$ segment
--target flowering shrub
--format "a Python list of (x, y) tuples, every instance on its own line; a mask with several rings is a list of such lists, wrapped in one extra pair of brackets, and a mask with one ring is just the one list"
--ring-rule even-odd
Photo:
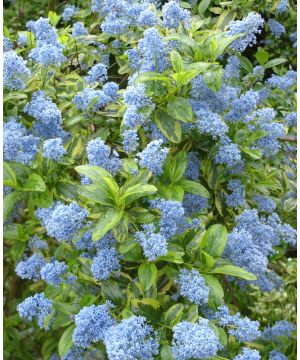
[(9, 24), (14, 17), (15, 4), (10, 4), (4, 34), (4, 233), (7, 279), (19, 285), (20, 289), (6, 283), (5, 351), (7, 359), (140, 359), (184, 360), (193, 359), (295, 359), (295, 328), (293, 311), (266, 311), (263, 304), (268, 293), (293, 292), (295, 280), (288, 265), (294, 255), (296, 246), (295, 213), (295, 147), (296, 114), (295, 91), (297, 74), (289, 57), (271, 51), (271, 44), (285, 37), (289, 51), (294, 51), (295, 6), (287, 1), (251, 2), (237, 1), (222, 3), (218, 1), (177, 2), (110, 0), (83, 0), (72, 4), (56, 5), (49, 1), (50, 12), (40, 18), (40, 4), (30, 7), (25, 24)]

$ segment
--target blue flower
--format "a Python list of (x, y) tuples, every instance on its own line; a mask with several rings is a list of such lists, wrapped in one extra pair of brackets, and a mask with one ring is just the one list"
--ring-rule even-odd
[(40, 142), (39, 138), (29, 135), (26, 129), (23, 124), (19, 123), (13, 118), (9, 118), (8, 122), (4, 123), (3, 134), (3, 153), (5, 161), (15, 161), (26, 165), (30, 163), (35, 157), (38, 152), (39, 142)]
[(71, 18), (75, 16), (78, 11), (78, 9), (73, 5), (67, 5), (64, 9), (63, 14), (62, 12), (62, 17), (65, 22), (69, 21)]
[(65, 56), (63, 55), (61, 46), (56, 44), (55, 45), (42, 42), (38, 43), (37, 47), (31, 50), (30, 54), (29, 55), (36, 63), (40, 63), (41, 65), (45, 67), (53, 65), (54, 66), (60, 66), (67, 60)]
[(193, 151), (188, 153), (187, 161), (187, 165), (185, 170), (185, 174), (184, 175), (189, 179), (193, 180), (197, 180), (199, 177), (199, 172), (201, 164), (200, 159), (199, 161), (199, 156), (195, 151), (194, 153)]
[(86, 82), (89, 84), (94, 83), (98, 83), (102, 84), (106, 79), (107, 81), (108, 76), (107, 72), (107, 68), (104, 64), (100, 63), (95, 65), (88, 71), (88, 76), (85, 77)]
[(30, 239), (28, 243), (28, 247), (33, 250), (37, 250), (40, 249), (44, 250), (48, 249), (48, 245), (46, 241), (39, 239), (40, 238), (36, 235)]
[[(84, 358), (82, 357), (83, 353), (83, 349), (78, 347), (72, 346), (65, 356), (61, 358), (63, 359), (61, 360), (83, 360)], [(59, 360), (57, 359), (53, 359), (54, 360)], [(53, 360), (51, 359), (49, 359), (49, 360)]]
[(62, 117), (61, 112), (58, 108), (55, 103), (52, 102), (50, 98), (46, 97), (44, 91), (37, 91), (32, 94), (31, 101), (26, 104), (23, 110), (25, 112), (36, 120), (33, 128), (33, 132), (40, 137), (46, 139), (60, 138), (64, 139), (69, 135), (62, 129)]
[(288, 360), (288, 358), (283, 354), (279, 351), (277, 350), (272, 350), (269, 355), (269, 360)]
[(231, 194), (227, 195), (226, 198), (226, 205), (233, 208), (237, 208), (241, 206), (245, 206), (245, 189), (240, 180), (234, 179), (236, 180), (230, 180), (227, 187), (231, 192)]
[(135, 152), (137, 149), (139, 145), (139, 138), (136, 130), (125, 130), (123, 133), (123, 147), (125, 152), (129, 154)]
[(287, 31), (285, 31), (285, 27), (281, 24), (275, 20), (273, 19), (269, 19), (268, 24), (269, 28), (271, 32), (275, 37), (276, 38), (280, 38), (282, 34), (283, 34)]
[(270, 87), (277, 88), (281, 90), (286, 91), (296, 83), (297, 75), (297, 73), (293, 70), (288, 70), (285, 75), (281, 76), (280, 76), (273, 74), (272, 75), (266, 82)]
[(128, 30), (129, 22), (128, 24), (128, 19), (119, 17), (114, 13), (112, 13), (107, 16), (106, 17), (104, 21), (102, 22), (101, 27), (102, 32), (107, 34), (110, 35), (118, 36), (122, 34), (125, 34)]
[(183, 24), (185, 28), (188, 28), (191, 17), (190, 13), (188, 10), (182, 9), (177, 1), (171, 0), (170, 1), (164, 4), (162, 8), (163, 21), (163, 25), (168, 28), (177, 30), (180, 25)]
[(103, 86), (102, 90), (105, 95), (109, 100), (109, 103), (116, 102), (118, 98), (118, 94), (119, 86), (117, 83), (113, 82), (108, 82)]
[(218, 137), (223, 137), (228, 131), (228, 127), (218, 114), (214, 113), (208, 109), (198, 109), (200, 110), (194, 112), (197, 118), (197, 125), (200, 132), (201, 133), (207, 134), (211, 135), (214, 140)]
[(271, 328), (270, 326), (266, 327), (262, 333), (262, 339), (268, 341), (273, 341), (277, 342), (279, 339), (276, 338), (281, 337), (292, 337), (296, 329), (296, 326), (292, 323), (288, 321), (284, 320), (279, 320), (281, 321), (277, 321)]
[(75, 104), (76, 108), (80, 109), (83, 111), (87, 112), (89, 109), (89, 107), (92, 107), (92, 111), (96, 111), (104, 107), (115, 100), (110, 97), (102, 90), (97, 90), (87, 87), (81, 92), (75, 95), (73, 99), (73, 103)]
[(233, 167), (238, 164), (241, 163), (241, 153), (237, 145), (233, 143), (228, 142), (224, 144), (221, 144), (219, 147), (218, 152), (214, 159), (217, 164), (221, 164), (226, 165), (229, 167)]
[(243, 121), (246, 116), (247, 115), (255, 110), (259, 100), (259, 96), (257, 92), (251, 89), (232, 102), (230, 112), (225, 116), (225, 120), (232, 122)]
[(158, 20), (156, 16), (153, 12), (149, 10), (145, 10), (140, 13), (138, 20), (138, 24), (141, 26), (148, 27), (155, 26), (158, 22)]
[(84, 26), (84, 24), (80, 22), (77, 22), (73, 24), (72, 35), (73, 37), (77, 37), (84, 36), (88, 35), (88, 31), (87, 30)]
[(282, 13), (286, 11), (287, 11), (289, 5), (288, 4), (288, 0), (280, 0), (279, 5), (278, 3), (277, 9), (278, 13)]
[(3, 53), (3, 82), (4, 86), (11, 90), (22, 90), (26, 87), (26, 83), (30, 75), (30, 70), (26, 67), (26, 63), (21, 56), (17, 55), (14, 51), (8, 51)]
[(292, 127), (297, 125), (297, 113), (295, 112), (291, 112), (287, 114), (286, 115), (284, 119), (287, 123), (289, 127)]
[(17, 310), (21, 318), (27, 321), (32, 321), (35, 317), (37, 320), (39, 328), (44, 328), (44, 319), (51, 313), (52, 309), (52, 300), (47, 299), (43, 293), (40, 293), (33, 296), (27, 298), (21, 303), (17, 306)]
[(134, 359), (153, 360), (156, 354), (158, 356), (158, 348), (159, 346), (154, 334), (152, 327), (146, 323), (146, 319), (143, 317), (131, 316), (130, 318), (124, 319), (117, 325), (113, 326), (106, 332), (104, 342), (109, 360)]
[(206, 286), (205, 281), (198, 271), (194, 269), (190, 270), (185, 269), (181, 269), (179, 273), (178, 279), (179, 291), (180, 295), (186, 297), (188, 300), (197, 305), (202, 305), (207, 303), (209, 295), (210, 289)]
[(23, 279), (30, 279), (37, 280), (41, 278), (40, 271), (43, 266), (47, 264), (45, 260), (42, 256), (35, 252), (32, 256), (25, 260), (19, 262), (17, 265), (15, 270), (18, 276)]
[(28, 45), (28, 38), (27, 33), (21, 33), (18, 38), (17, 43), (19, 47), (27, 47)]
[(258, 286), (262, 292), (269, 292), (273, 290), (274, 289), (278, 290), (283, 284), (283, 279), (275, 273), (276, 272), (269, 270), (271, 271), (268, 271), (264, 274), (260, 274), (257, 280), (253, 282), (253, 284)]
[(227, 64), (224, 69), (223, 74), (224, 79), (239, 79), (240, 75), (240, 63), (239, 58), (235, 55), (228, 57), (227, 62)]
[(216, 355), (218, 350), (222, 347), (214, 330), (210, 327), (207, 319), (199, 319), (199, 323), (192, 323), (185, 321), (179, 323), (173, 328), (172, 353), (175, 360), (187, 360), (197, 358), (205, 358), (212, 357)]
[(242, 35), (232, 42), (230, 46), (233, 50), (242, 52), (249, 46), (253, 46), (256, 42), (256, 34), (260, 34), (261, 32), (260, 28), (264, 25), (264, 21), (259, 13), (250, 12), (243, 20), (230, 21), (228, 35), (231, 36), (238, 35)]
[(94, 305), (87, 307), (82, 308), (79, 313), (75, 317), (75, 323), (76, 327), (73, 333), (73, 341), (75, 345), (84, 348), (86, 348), (94, 342), (97, 342), (104, 339), (104, 337), (111, 326), (115, 325), (115, 321), (109, 313), (108, 308), (108, 303), (103, 305)]
[(41, 278), (47, 283), (51, 285), (57, 286), (62, 284), (63, 282), (62, 276), (66, 273), (68, 268), (66, 264), (63, 262), (56, 261), (52, 261), (52, 262), (45, 264), (41, 269)]
[(110, 277), (112, 272), (120, 270), (121, 268), (119, 261), (120, 256), (119, 256), (114, 248), (105, 248), (98, 251), (97, 255), (93, 258), (93, 262), (91, 266), (91, 271), (94, 277), (95, 278), (99, 280), (106, 280)]
[(13, 45), (12, 41), (8, 38), (7, 37), (3, 37), (3, 52), (7, 52), (13, 49)]
[(259, 195), (255, 195), (254, 198), (254, 199), (257, 204), (259, 209), (262, 211), (269, 213), (273, 213), (273, 212), (276, 208), (276, 204), (271, 198)]
[(79, 230), (84, 226), (84, 222), (88, 214), (87, 210), (81, 207), (75, 202), (73, 202), (68, 205), (66, 205), (60, 202), (54, 202), (50, 207), (46, 208), (39, 208), (35, 213), (36, 217), (40, 220), (42, 224), (46, 229), (48, 235), (54, 238), (59, 241), (70, 241)]
[(180, 228), (184, 223), (184, 209), (181, 203), (177, 201), (167, 200), (158, 198), (150, 202), (151, 208), (156, 208), (161, 212), (161, 216), (159, 224), (160, 228), (160, 233), (168, 239), (175, 235)]
[(134, 236), (138, 243), (142, 246), (144, 253), (145, 257), (150, 261), (154, 261), (158, 257), (166, 255), (168, 251), (167, 243), (167, 239), (160, 233), (155, 231), (155, 226), (152, 224), (146, 224), (142, 226), (143, 230), (136, 232)]
[(62, 157), (66, 154), (66, 151), (62, 145), (62, 140), (61, 138), (57, 138), (55, 139), (49, 139), (44, 142), (43, 147), (43, 156), (47, 158), (52, 159), (58, 162), (60, 161)]
[(109, 146), (105, 144), (103, 140), (99, 138), (92, 140), (88, 143), (87, 148), (87, 152), (89, 163), (93, 165), (99, 166), (110, 172), (113, 176), (117, 173), (121, 166), (121, 161), (120, 161), (118, 153), (114, 150), (111, 155), (111, 150)]
[(143, 167), (145, 167), (149, 169), (155, 175), (161, 175), (163, 171), (163, 165), (168, 153), (169, 149), (165, 148), (162, 148), (161, 146), (163, 142), (162, 140), (154, 140), (150, 142), (147, 146), (142, 152), (137, 154), (137, 155), (140, 159), (139, 163)]
[(197, 214), (201, 213), (209, 207), (208, 200), (209, 199), (194, 194), (186, 193), (184, 196), (182, 204), (183, 207), (186, 215), (190, 216), (196, 213)]
[(259, 360), (262, 358), (257, 350), (252, 350), (248, 348), (244, 347), (241, 354), (237, 355), (233, 360)]

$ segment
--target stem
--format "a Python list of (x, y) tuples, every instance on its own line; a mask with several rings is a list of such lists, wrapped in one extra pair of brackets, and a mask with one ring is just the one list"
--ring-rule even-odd
[(296, 142), (297, 142), (297, 137), (293, 135), (284, 135), (280, 137), (279, 140), (281, 141)]
[(48, 0), (48, 11), (55, 11), (56, 4), (56, 0)]
[(48, 65), (45, 69), (45, 71), (43, 79), (42, 87), (44, 90), (45, 85), (48, 72)]

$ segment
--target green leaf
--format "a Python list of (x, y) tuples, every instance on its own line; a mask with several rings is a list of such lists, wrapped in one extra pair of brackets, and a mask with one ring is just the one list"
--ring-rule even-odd
[(209, 296), (212, 302), (216, 303), (217, 306), (220, 306), (222, 303), (224, 296), (224, 292), (222, 286), (217, 278), (211, 275), (203, 274), (200, 275), (205, 279), (206, 286), (207, 285), (210, 289)]
[(6, 187), (7, 186), (14, 188), (17, 187), (17, 177), (15, 172), (12, 168), (8, 163), (4, 163), (3, 166), (3, 183)]
[(5, 222), (10, 214), (14, 208), (17, 202), (21, 200), (22, 199), (22, 195), (20, 192), (14, 191), (6, 195), (3, 200), (3, 221)]
[(84, 175), (91, 179), (93, 182), (97, 184), (102, 183), (101, 178), (104, 177), (108, 177), (112, 178), (112, 177), (109, 172), (108, 172), (102, 168), (97, 166), (87, 165), (79, 165), (81, 166), (76, 166), (75, 169), (79, 174)]
[(219, 90), (222, 84), (222, 80), (223, 72), (221, 67), (220, 67), (215, 70), (207, 70), (203, 75), (203, 77), (208, 87), (214, 92), (220, 91)]
[(170, 345), (166, 345), (162, 347), (160, 354), (160, 359), (165, 360), (174, 360), (174, 358), (172, 354), (172, 347)]
[(88, 185), (80, 186), (78, 190), (79, 195), (93, 202), (98, 203), (104, 206), (113, 206), (114, 204), (113, 200), (110, 198), (110, 194), (102, 188), (96, 185), (90, 184), (92, 185)]
[(203, 15), (209, 6), (211, 2), (211, 0), (201, 0), (201, 1), (198, 7), (198, 12), (200, 16)]
[(271, 68), (275, 66), (279, 65), (286, 62), (288, 60), (284, 58), (277, 58), (272, 60), (271, 60), (267, 62), (264, 66), (265, 69)]
[(157, 189), (154, 185), (144, 184), (136, 184), (136, 185), (129, 187), (125, 192), (121, 198), (120, 201), (125, 201), (125, 205), (127, 206), (128, 205), (134, 201), (142, 197), (153, 194), (157, 191)]
[(119, 251), (122, 255), (123, 260), (135, 262), (140, 260), (142, 255), (141, 248), (139, 244), (133, 240), (131, 239), (132, 240), (127, 240), (121, 243), (119, 249)]
[(245, 270), (244, 269), (234, 265), (221, 265), (211, 271), (210, 273), (223, 274), (225, 274), (233, 276), (242, 278), (249, 281), (256, 280), (257, 278), (255, 275)]
[(189, 37), (184, 35), (174, 34), (170, 34), (172, 35), (169, 35), (164, 38), (166, 41), (170, 40), (174, 40), (178, 41), (183, 44), (188, 46), (195, 50), (200, 50), (200, 46), (199, 45), (196, 41)]
[(99, 220), (95, 226), (92, 232), (92, 237), (93, 241), (97, 241), (99, 240), (111, 229), (120, 221), (123, 215), (123, 210), (111, 209), (101, 216)]
[(167, 113), (171, 116), (177, 120), (184, 122), (191, 122), (193, 119), (193, 113), (192, 108), (187, 99), (186, 99), (182, 97), (173, 97), (167, 104)]
[(174, 50), (170, 52), (170, 57), (171, 61), (174, 71), (178, 73), (182, 71), (183, 69), (183, 61), (180, 55), (177, 51)]
[(187, 156), (186, 152), (182, 151), (181, 151), (170, 161), (169, 168), (169, 175), (172, 182), (175, 183), (180, 180), (183, 176), (185, 172), (187, 161)]
[(220, 224), (216, 224), (211, 226), (210, 226), (205, 233), (202, 240), (202, 244), (204, 244), (204, 250), (209, 254), (214, 257), (220, 257), (222, 254), (227, 242), (227, 230), (225, 226)]
[(154, 285), (156, 282), (158, 271), (155, 265), (156, 264), (150, 263), (146, 264), (146, 263), (142, 264), (141, 264), (138, 269), (138, 275), (139, 281), (145, 289), (146, 290), (150, 289), (152, 285)]
[(262, 66), (268, 61), (269, 57), (269, 53), (262, 48), (260, 47), (258, 47), (258, 49), (255, 55), (256, 58), (260, 65)]
[(192, 79), (198, 75), (198, 71), (194, 70), (189, 70), (191, 71), (183, 71), (178, 73), (172, 74), (172, 76), (176, 82), (177, 82), (180, 87), (184, 85), (187, 85)]
[(154, 120), (162, 134), (167, 137), (167, 139), (174, 143), (179, 143), (181, 140), (182, 132), (181, 127), (179, 122), (174, 120), (169, 114), (164, 111), (160, 110), (159, 110), (154, 113)]
[(181, 202), (182, 202), (184, 195), (184, 191), (182, 187), (178, 185), (172, 184), (174, 185), (168, 185), (160, 185), (159, 188), (159, 193), (165, 198), (169, 200), (175, 200)]
[(180, 181), (179, 185), (182, 186), (185, 192), (188, 192), (192, 194), (199, 195), (206, 198), (210, 198), (210, 195), (207, 189), (202, 185), (196, 182), (188, 180), (183, 180), (181, 181)]
[(72, 346), (73, 344), (73, 340), (72, 338), (73, 332), (75, 328), (75, 324), (73, 324), (67, 328), (64, 332), (62, 336), (59, 341), (58, 348), (58, 352), (60, 357), (64, 357), (68, 352)]
[(180, 322), (181, 319), (183, 314), (184, 309), (184, 305), (180, 303), (179, 303), (170, 307), (164, 314), (164, 321), (167, 325), (172, 326), (173, 326), (179, 322)]
[(55, 27), (59, 21), (61, 17), (62, 16), (57, 15), (55, 12), (51, 11), (48, 12), (48, 17), (51, 25)]
[(169, 251), (167, 255), (159, 257), (157, 260), (161, 260), (169, 262), (174, 263), (180, 264), (183, 263), (182, 257), (184, 256), (184, 252), (174, 251)]
[(22, 191), (36, 191), (43, 192), (46, 190), (46, 186), (41, 176), (37, 174), (31, 174), (26, 180), (22, 187)]
[(240, 146), (241, 151), (248, 155), (253, 159), (257, 160), (262, 158), (262, 154), (261, 151), (252, 149), (248, 149), (250, 148), (244, 146)]
[(253, 69), (253, 66), (249, 59), (244, 56), (240, 55), (238, 55), (239, 61), (241, 65), (241, 66), (246, 72), (247, 73), (252, 73)]

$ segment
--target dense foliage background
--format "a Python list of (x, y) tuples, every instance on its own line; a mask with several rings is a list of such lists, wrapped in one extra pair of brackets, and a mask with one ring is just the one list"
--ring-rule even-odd
[(255, 0), (164, 2), (124, 0), (60, 1), (4, 1), (4, 285), (4, 359), (203, 359), (296, 359), (296, 217), (296, 7), (293, 1)]

